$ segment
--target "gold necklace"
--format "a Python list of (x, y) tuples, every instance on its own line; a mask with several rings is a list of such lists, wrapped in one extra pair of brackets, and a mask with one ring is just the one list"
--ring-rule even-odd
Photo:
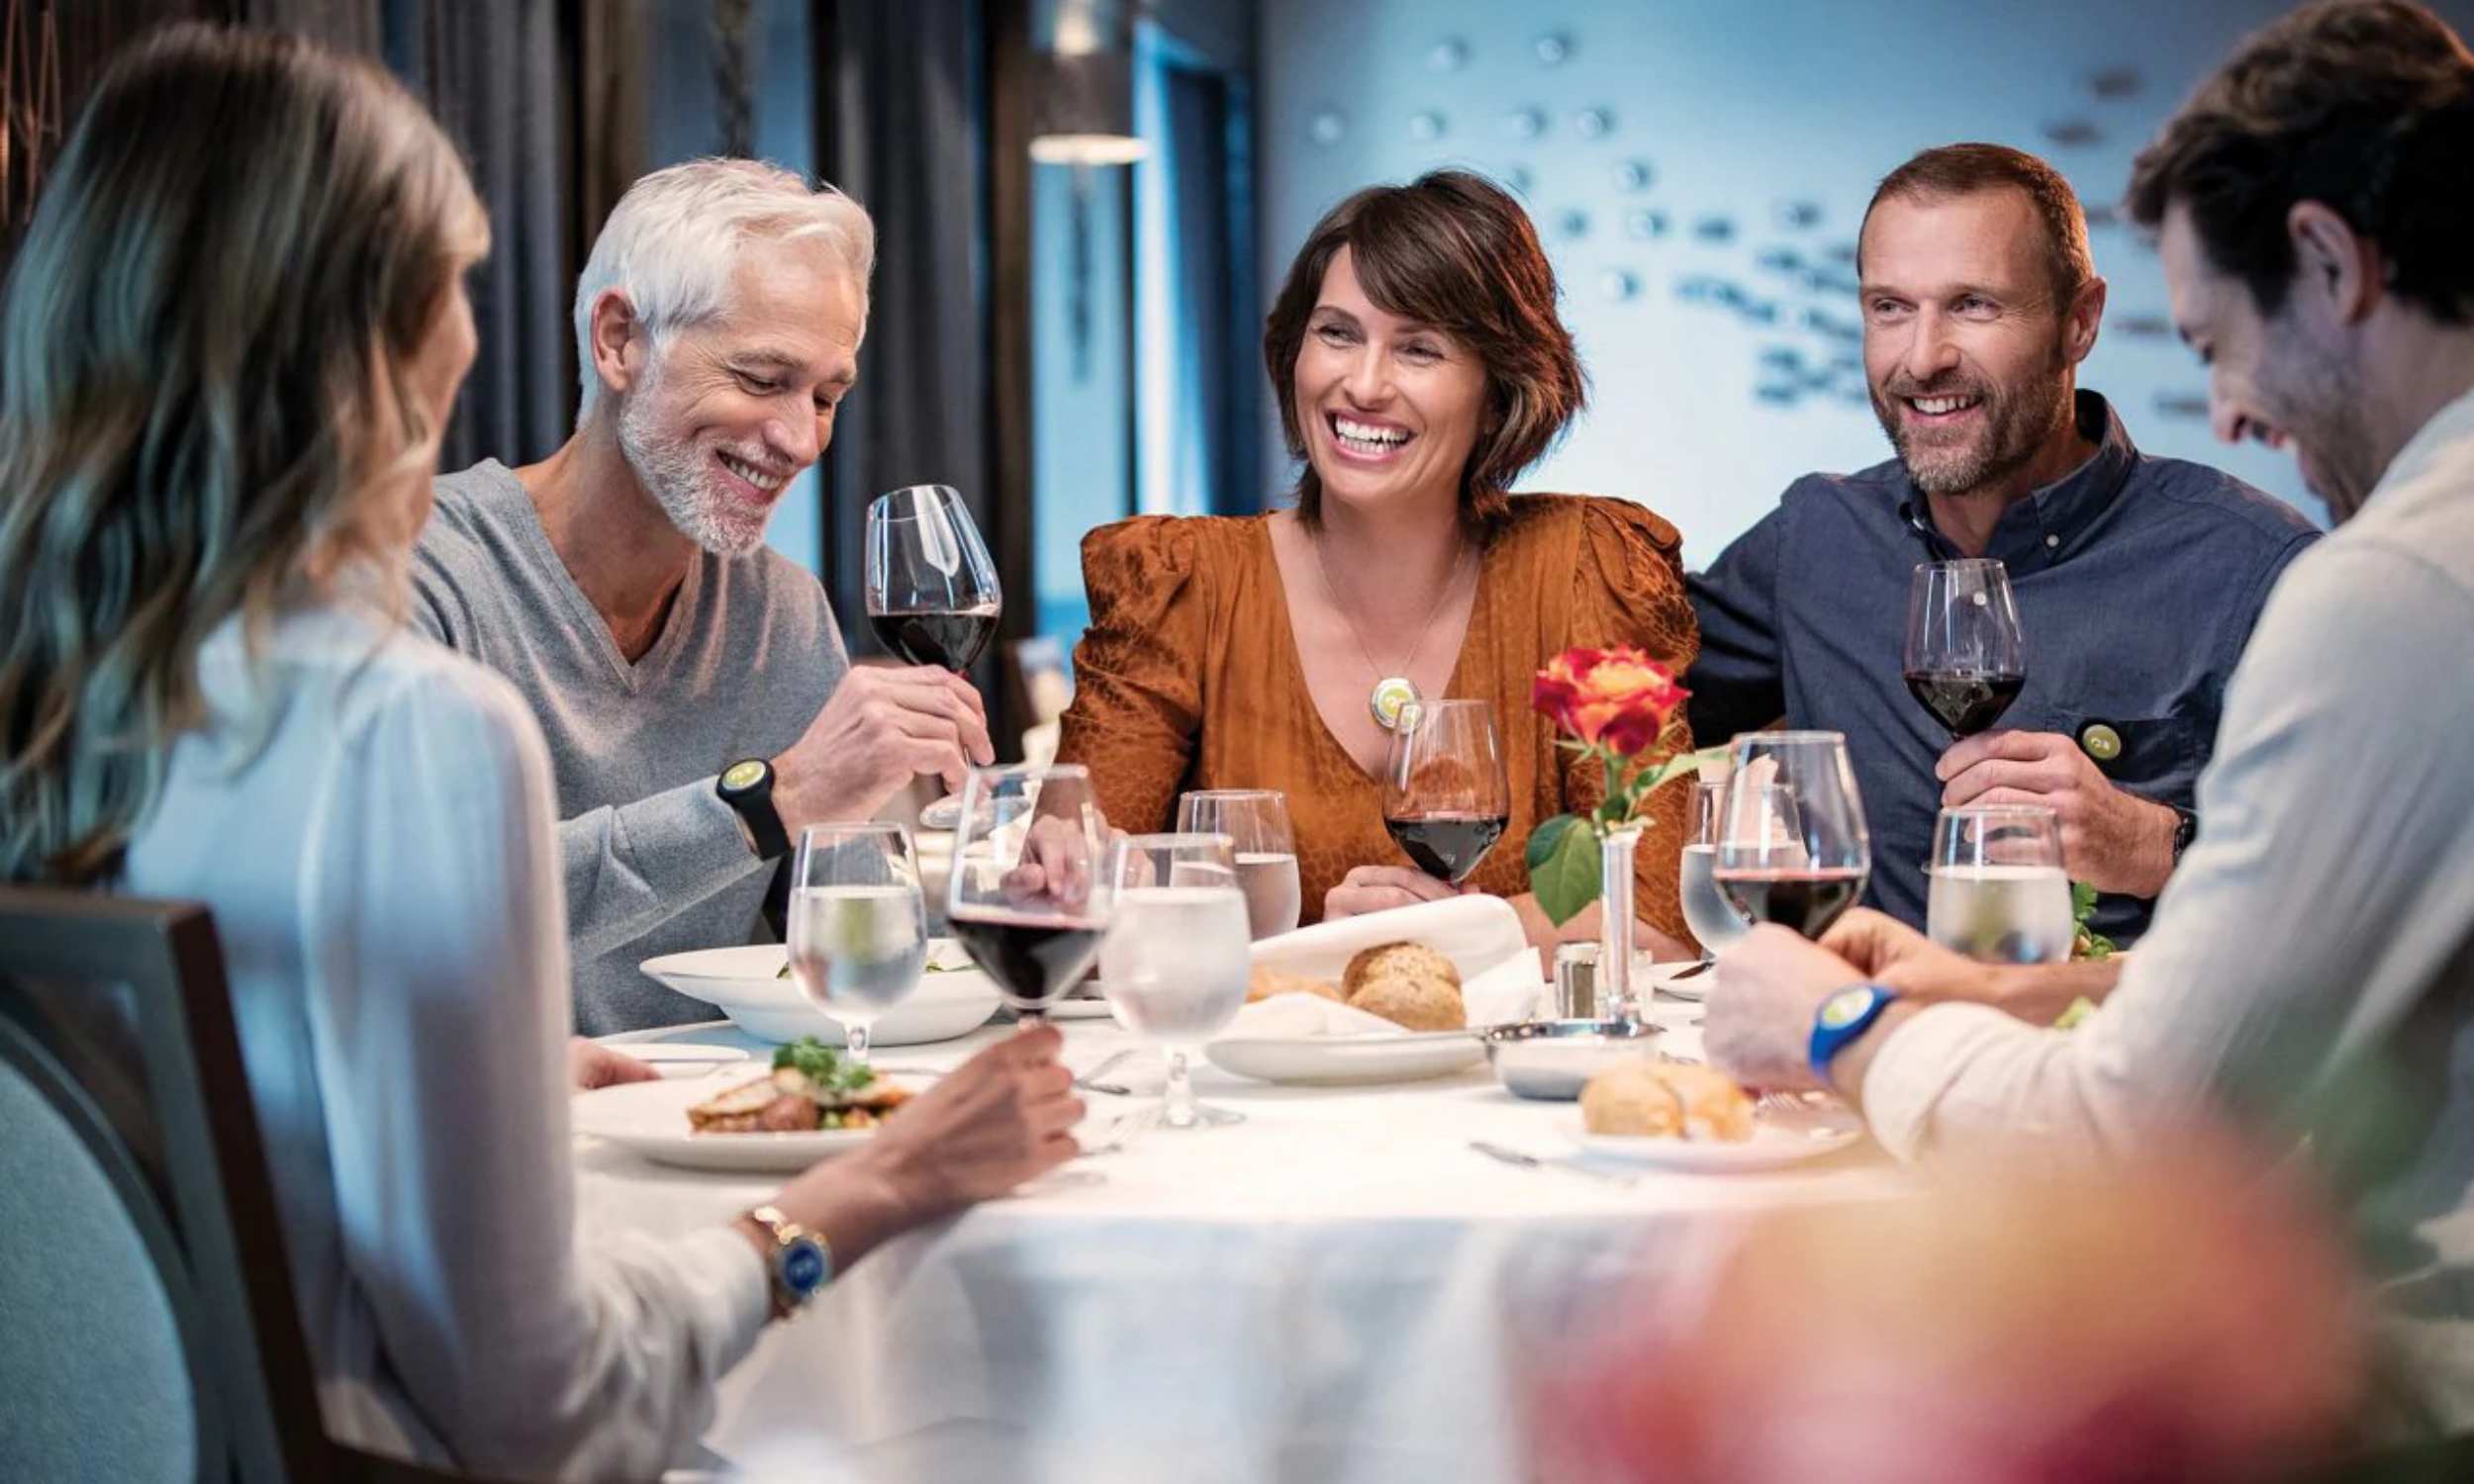
[(1409, 676), (1434, 620), (1446, 601), (1458, 590), (1465, 547), (1457, 549), (1452, 574), (1423, 621), (1414, 644), (1399, 673), (1386, 675), (1374, 659), (1353, 616), (1338, 597), (1319, 537), (1310, 537), (1317, 563), (1318, 573), (1335, 609), (1340, 611), (1370, 673), (1378, 677), (1367, 697), (1372, 717), (1386, 731), (1399, 731), (1404, 715), (1410, 715), (1424, 697)]

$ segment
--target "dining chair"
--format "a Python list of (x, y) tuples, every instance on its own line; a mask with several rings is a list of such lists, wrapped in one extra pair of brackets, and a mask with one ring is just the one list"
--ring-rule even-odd
[(470, 1484), (470, 1478), (354, 1450), (326, 1436), (216, 933), (203, 906), (38, 888), (0, 887), (0, 1479), (226, 1484)]

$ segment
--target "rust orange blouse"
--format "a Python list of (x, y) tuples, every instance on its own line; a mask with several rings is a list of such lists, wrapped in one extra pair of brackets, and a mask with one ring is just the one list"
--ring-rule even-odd
[[(1076, 696), (1063, 719), (1059, 760), (1089, 765), (1110, 824), (1137, 833), (1172, 828), (1179, 793), (1191, 788), (1269, 788), (1285, 791), (1298, 848), (1303, 922), (1319, 920), (1325, 893), (1356, 865), (1411, 865), (1383, 828), (1380, 781), (1367, 775), (1327, 729), (1304, 682), (1266, 517), (1144, 517), (1095, 528), (1082, 544), (1092, 621), (1075, 654)], [(1604, 795), (1599, 770), (1556, 749), (1552, 725), (1528, 704), (1533, 673), (1568, 646), (1632, 643), (1682, 675), (1697, 653), (1697, 630), (1681, 579), (1678, 533), (1665, 520), (1629, 501), (1531, 494), (1511, 499), (1511, 514), (1487, 543), (1469, 626), (1447, 695), (1493, 700), (1511, 787), (1512, 817), (1504, 839), (1470, 878), (1470, 884), (1506, 897), (1527, 891), (1524, 846), (1536, 824), (1560, 811), (1591, 807)], [(1686, 790), (1679, 783), (1655, 793), (1638, 860), (1638, 914), (1671, 936), (1689, 942), (1677, 902), (1676, 874)], [(1661, 756), (1691, 746), (1680, 714), (1661, 739)]]

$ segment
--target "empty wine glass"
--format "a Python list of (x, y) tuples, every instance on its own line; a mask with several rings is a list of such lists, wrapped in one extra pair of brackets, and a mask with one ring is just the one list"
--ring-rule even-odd
[(1383, 812), (1386, 829), (1410, 860), (1427, 875), (1457, 885), (1475, 870), (1501, 837), (1509, 822), (1509, 787), (1490, 702), (1473, 698), (1409, 703), (1391, 739), (1383, 786)]
[(2025, 686), (2025, 645), (2006, 565), (1995, 559), (1969, 559), (1918, 565), (1912, 579), (1903, 676), (1912, 695), (1956, 737), (1966, 737), (1992, 728)]
[(1035, 1023), (1087, 974), (1099, 949), (1111, 907), (1104, 830), (1088, 771), (1079, 765), (1024, 765), (972, 771), (961, 798), (947, 891), (947, 925), (1026, 1024)]
[(789, 964), (806, 996), (844, 1027), (849, 1057), (864, 1065), (869, 1059), (871, 1029), (879, 1017), (910, 994), (920, 981), (926, 959), (926, 933), (916, 861), (907, 832), (896, 824), (830, 823), (804, 828), (794, 860), (787, 914)]
[[(909, 664), (940, 667), (957, 674), (968, 672), (996, 633), (1001, 613), (1001, 591), (993, 562), (962, 497), (949, 487), (925, 485), (904, 488), (879, 497), (868, 508), (865, 537), (865, 603), (872, 631), (886, 648)], [(959, 799), (948, 795), (925, 806), (918, 817), (925, 829), (950, 830), (959, 808)]]
[(1181, 833), (1132, 836), (1116, 842), (1109, 875), (1114, 895), (1111, 922), (1101, 952), (1102, 991), (1125, 1027), (1166, 1050), (1169, 1075), (1161, 1105), (1135, 1117), (1135, 1127), (1190, 1128), (1219, 1126), (1243, 1121), (1234, 1111), (1200, 1105), (1193, 1099), (1189, 1072), (1190, 1056), (1226, 1026), (1244, 1005), (1249, 979), (1247, 905), (1231, 840), (1227, 835)]
[(1861, 894), (1870, 874), (1868, 831), (1842, 733), (1808, 731), (1748, 733), (1737, 737), (1714, 864), (1717, 884), (1753, 922), (1777, 922), (1817, 939)]
[(1293, 835), (1282, 791), (1267, 789), (1189, 790), (1180, 797), (1176, 825), (1179, 832), (1227, 835), (1231, 840), (1238, 882), (1247, 897), (1250, 935), (1257, 940), (1296, 929), (1300, 917), (1301, 897)]
[(1723, 780), (1702, 779), (1694, 781), (1687, 843), (1681, 848), (1678, 877), (1680, 901), (1685, 922), (1702, 947), (1702, 963), (1713, 963), (1719, 953), (1750, 931), (1751, 923), (1718, 886), (1714, 879), (1716, 851), (1720, 835), (1727, 783)]
[(2075, 933), (2068, 879), (2063, 867), (2057, 815), (2042, 805), (1982, 805), (1943, 809), (1937, 819), (1929, 877), (1927, 933), (1936, 942), (1982, 962), (2021, 964), (2058, 963), (2068, 959)]

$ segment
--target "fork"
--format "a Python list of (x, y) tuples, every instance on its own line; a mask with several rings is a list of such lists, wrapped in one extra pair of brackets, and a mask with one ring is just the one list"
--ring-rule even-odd
[(1484, 1140), (1473, 1140), (1468, 1144), (1472, 1150), (1501, 1162), (1524, 1168), (1558, 1170), (1628, 1188), (1634, 1183), (1634, 1177), (1595, 1168), (1580, 1163), (1548, 1159)]
[(1076, 1075), (1072, 1084), (1085, 1090), (1114, 1095), (1131, 1095), (1132, 1089), (1124, 1084), (1097, 1080), (1104, 1072), (1132, 1055), (1132, 1049), (1122, 1049), (1110, 1055), (1084, 1072)]

